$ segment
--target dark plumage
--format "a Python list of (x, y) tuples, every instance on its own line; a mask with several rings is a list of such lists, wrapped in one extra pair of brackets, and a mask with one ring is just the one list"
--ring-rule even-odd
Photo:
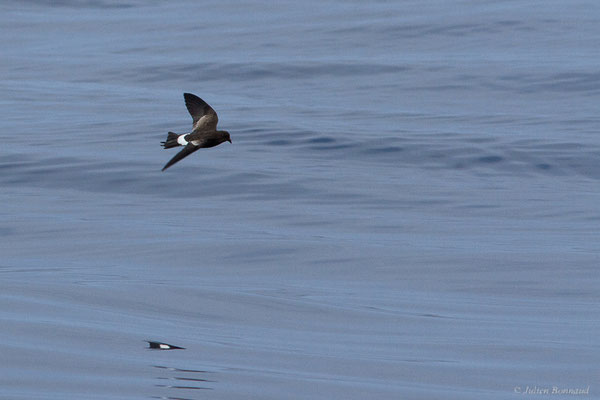
[(185, 348), (172, 345), (160, 342), (145, 340), (149, 344), (149, 348), (154, 349), (166, 350), (181, 349), (185, 349)]
[(216, 146), (226, 141), (231, 143), (230, 134), (226, 131), (220, 131), (216, 130), (218, 119), (216, 112), (205, 102), (201, 98), (189, 93), (184, 93), (185, 104), (188, 110), (193, 119), (193, 130), (189, 133), (180, 135), (169, 131), (166, 141), (161, 143), (165, 149), (181, 146), (186, 146), (178, 153), (163, 167), (163, 171), (200, 148), (207, 148)]

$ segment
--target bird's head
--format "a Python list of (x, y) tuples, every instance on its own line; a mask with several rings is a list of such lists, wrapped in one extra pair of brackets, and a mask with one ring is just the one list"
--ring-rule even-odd
[(232, 143), (229, 132), (227, 131), (221, 131), (222, 135), (224, 140), (222, 141), (227, 141), (231, 143)]

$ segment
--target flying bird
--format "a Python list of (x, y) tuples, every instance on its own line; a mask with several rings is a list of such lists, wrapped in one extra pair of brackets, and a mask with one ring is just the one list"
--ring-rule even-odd
[(183, 134), (177, 134), (173, 132), (168, 132), (167, 140), (161, 143), (165, 149), (182, 146), (185, 147), (171, 159), (162, 169), (163, 171), (184, 158), (201, 148), (208, 148), (216, 146), (226, 141), (231, 142), (230, 134), (226, 131), (221, 131), (217, 130), (218, 117), (213, 108), (200, 98), (190, 93), (184, 93), (185, 104), (189, 112), (193, 119), (193, 128), (191, 132)]

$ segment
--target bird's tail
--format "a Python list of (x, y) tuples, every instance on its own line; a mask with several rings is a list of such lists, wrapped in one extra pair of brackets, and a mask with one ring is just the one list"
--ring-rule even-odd
[(179, 135), (173, 132), (168, 132), (168, 135), (166, 141), (161, 142), (161, 143), (165, 149), (176, 147), (180, 145), (177, 141)]

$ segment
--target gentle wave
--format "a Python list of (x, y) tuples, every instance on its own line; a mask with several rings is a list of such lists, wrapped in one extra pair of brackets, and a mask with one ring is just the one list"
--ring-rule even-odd
[[(172, 154), (157, 148), (153, 162), (147, 159), (130, 162), (89, 159), (81, 157), (57, 157), (26, 154), (0, 155), (0, 183), (6, 185), (33, 186), (67, 188), (95, 192), (152, 194), (170, 197), (215, 197), (224, 196), (234, 199), (242, 199), (329, 198), (337, 195), (334, 185), (327, 190), (319, 183), (319, 171), (311, 164), (316, 160), (322, 160), (328, 173), (337, 169), (342, 174), (347, 163), (379, 171), (378, 174), (394, 174), (390, 168), (397, 167), (427, 170), (461, 171), (465, 174), (485, 174), (489, 176), (528, 176), (545, 175), (559, 178), (578, 177), (600, 179), (600, 150), (592, 148), (582, 149), (582, 145), (570, 142), (558, 143), (542, 143), (532, 140), (510, 144), (474, 140), (446, 139), (434, 136), (413, 138), (400, 137), (377, 141), (338, 134), (322, 134), (306, 131), (292, 132), (282, 135), (274, 131), (260, 132), (242, 129), (235, 145), (240, 147), (235, 160), (231, 159), (233, 150), (216, 154), (203, 153), (195, 155), (198, 159), (189, 159), (175, 171), (160, 172), (161, 166)], [(289, 165), (281, 164), (275, 159), (264, 164), (256, 164), (248, 171), (244, 161), (253, 157), (254, 152), (271, 152), (282, 159), (295, 160)], [(311, 172), (305, 175), (299, 174), (303, 169)], [(385, 170), (378, 169), (377, 165), (386, 166)]]

